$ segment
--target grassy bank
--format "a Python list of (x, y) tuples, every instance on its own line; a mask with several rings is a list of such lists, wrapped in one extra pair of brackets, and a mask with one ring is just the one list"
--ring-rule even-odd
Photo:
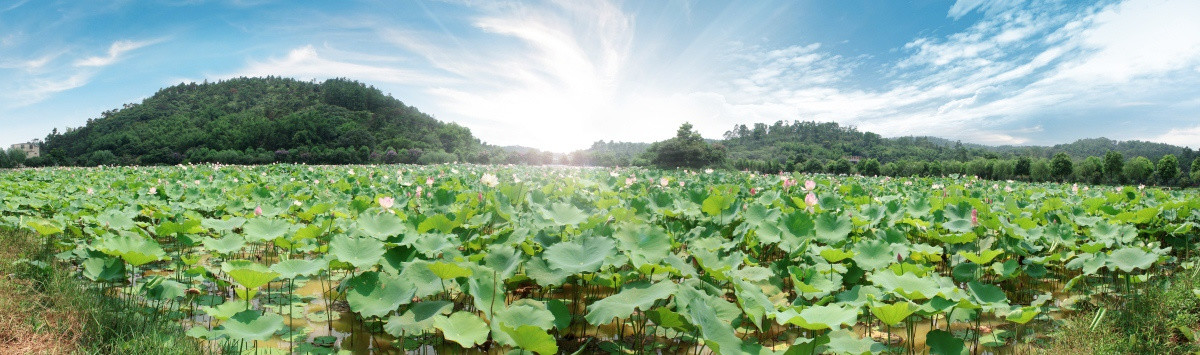
[(1125, 298), (1109, 298), (1103, 301), (1087, 305), (1070, 317), (1064, 319), (1061, 327), (1052, 334), (1048, 353), (1055, 354), (1198, 354), (1200, 350), (1200, 303), (1200, 268), (1183, 271), (1161, 281), (1144, 285), (1138, 291)]
[(150, 322), (140, 311), (121, 308), (111, 297), (101, 297), (99, 290), (76, 278), (70, 270), (53, 262), (53, 250), (35, 234), (22, 231), (0, 230), (0, 285), (0, 354), (188, 354), (200, 352), (194, 341), (188, 339), (175, 322)]

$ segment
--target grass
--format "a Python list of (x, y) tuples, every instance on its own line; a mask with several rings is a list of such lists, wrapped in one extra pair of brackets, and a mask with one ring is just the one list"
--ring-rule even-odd
[(100, 290), (77, 278), (68, 267), (53, 262), (53, 249), (35, 234), (23, 231), (0, 229), (0, 333), (0, 354), (201, 354), (197, 343), (187, 338), (177, 323), (168, 321), (150, 321), (143, 311), (122, 308), (116, 299), (102, 295)]
[(1152, 283), (1124, 298), (1111, 297), (1090, 306), (1063, 320), (1061, 327), (1052, 333), (1047, 354), (1189, 354), (1200, 353), (1200, 343), (1196, 337), (1200, 332), (1200, 297), (1193, 291), (1200, 286), (1200, 269), (1186, 270), (1169, 277), (1162, 282)]

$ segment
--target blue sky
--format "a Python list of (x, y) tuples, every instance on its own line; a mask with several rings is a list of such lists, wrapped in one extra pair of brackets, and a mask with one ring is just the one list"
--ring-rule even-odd
[(1200, 147), (1200, 10), (1200, 0), (1057, 1), (1023, 0), (895, 1), (682, 1), (678, 0), (582, 1), (276, 1), (260, 0), (64, 1), (6, 0), (0, 4), (0, 142), (5, 145), (44, 136), (52, 129), (79, 125), (103, 111), (143, 99), (161, 88), (184, 82), (271, 75), (308, 79), (346, 77), (366, 82), (438, 118), (465, 125), (486, 142), (563, 151), (585, 148), (596, 140), (653, 141), (669, 138), (681, 122), (690, 120), (705, 137), (718, 138), (735, 124), (799, 120), (835, 121), (887, 136), (930, 135), (984, 144), (1054, 144), (1101, 136), (1122, 140), (1137, 139)]

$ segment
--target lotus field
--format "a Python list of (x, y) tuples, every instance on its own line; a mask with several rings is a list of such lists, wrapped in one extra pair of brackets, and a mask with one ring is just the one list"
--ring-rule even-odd
[(0, 172), (0, 226), (35, 230), (61, 251), (56, 257), (109, 296), (153, 322), (177, 322), (211, 352), (304, 353), (372, 352), (479, 353), (531, 352), (536, 353), (918, 353), (1017, 352), (1037, 341), (1056, 319), (1105, 297), (1122, 297), (1182, 269), (1191, 269), (1200, 204), (1196, 191), (986, 181), (960, 177), (896, 179), (815, 175), (757, 175), (745, 172), (450, 165), (428, 166), (199, 166), (148, 168), (29, 169)]

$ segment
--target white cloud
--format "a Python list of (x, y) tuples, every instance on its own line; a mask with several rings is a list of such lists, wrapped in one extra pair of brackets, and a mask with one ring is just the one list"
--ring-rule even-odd
[(105, 56), (94, 56), (81, 59), (75, 62), (75, 66), (82, 67), (104, 67), (115, 63), (121, 59), (122, 54), (150, 45), (161, 42), (161, 38), (154, 40), (142, 41), (122, 40), (116, 41), (111, 44)]
[(1171, 129), (1165, 133), (1154, 137), (1145, 138), (1145, 140), (1195, 148), (1200, 148), (1200, 126), (1194, 126), (1196, 127), (1179, 128)]

